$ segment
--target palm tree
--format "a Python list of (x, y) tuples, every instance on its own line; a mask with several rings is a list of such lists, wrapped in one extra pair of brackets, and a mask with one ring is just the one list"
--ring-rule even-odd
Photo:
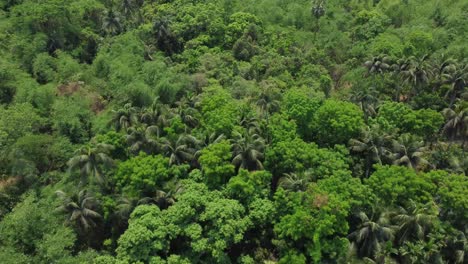
[(103, 20), (102, 27), (104, 31), (108, 34), (112, 35), (116, 35), (122, 32), (123, 29), (121, 24), (121, 20), (119, 14), (116, 12), (111, 8), (111, 9), (107, 11)]
[(447, 258), (450, 262), (447, 263), (454, 263), (458, 264), (467, 263), (468, 259), (468, 240), (466, 237), (465, 233), (457, 230), (456, 229), (455, 234), (448, 235), (447, 243), (446, 241), (447, 246), (444, 251), (446, 251)]
[(450, 155), (449, 161), (450, 169), (455, 173), (461, 173), (467, 175), (468, 175), (468, 155), (457, 156), (453, 155), (451, 157)]
[(445, 96), (446, 98), (450, 97), (449, 109), (454, 105), (456, 98), (460, 96), (464, 91), (468, 81), (468, 64), (454, 63), (449, 66), (445, 67), (442, 76), (445, 84), (450, 84), (450, 88), (447, 92)]
[(399, 82), (396, 82), (396, 86), (395, 101), (400, 102), (401, 100), (401, 94), (404, 87), (409, 84), (405, 81), (406, 72), (407, 73), (411, 67), (411, 63), (412, 63), (411, 59), (407, 58), (402, 58), (397, 60), (394, 64), (392, 64), (393, 75), (395, 79), (400, 80)]
[(367, 177), (370, 175), (373, 164), (382, 164), (382, 158), (387, 155), (388, 155), (389, 151), (387, 147), (386, 147), (391, 140), (391, 136), (388, 135), (383, 132), (378, 125), (372, 125), (371, 127), (367, 127), (361, 134), (361, 139), (351, 139), (349, 143), (351, 151), (361, 153), (365, 156), (366, 164), (366, 169), (365, 176)]
[(365, 115), (366, 120), (370, 117), (374, 117), (376, 114), (376, 109), (378, 105), (379, 101), (378, 96), (378, 91), (373, 87), (367, 87), (363, 88), (354, 88), (351, 92), (351, 98), (350, 98), (354, 103), (358, 104)]
[(96, 201), (86, 190), (82, 190), (75, 194), (69, 195), (59, 189), (56, 194), (61, 200), (62, 204), (56, 209), (67, 214), (67, 222), (73, 225), (79, 229), (83, 233), (88, 232), (92, 228), (96, 227), (98, 219), (99, 220), (103, 218), (96, 210), (97, 205)]
[(422, 86), (429, 83), (429, 79), (432, 73), (429, 65), (428, 60), (429, 56), (425, 55), (420, 58), (411, 57), (407, 59), (408, 65), (403, 69), (399, 71), (403, 81), (408, 84), (412, 85), (413, 89), (413, 95), (415, 95), (421, 91)]
[(261, 88), (259, 96), (256, 99), (256, 104), (260, 109), (262, 115), (266, 118), (268, 123), (268, 118), (270, 114), (279, 110), (280, 108), (280, 103), (279, 101), (280, 97), (280, 93), (271, 85), (268, 82), (264, 81), (261, 84)]
[(168, 125), (171, 114), (169, 110), (167, 105), (163, 104), (159, 101), (159, 97), (157, 97), (153, 100), (152, 104), (148, 107), (143, 109), (141, 112), (140, 120), (144, 123), (150, 126), (154, 126), (155, 125), (159, 127), (164, 127)]
[(232, 141), (233, 147), (233, 158), (232, 162), (237, 168), (241, 168), (251, 170), (263, 169), (262, 161), (264, 156), (263, 153), (265, 142), (259, 135), (255, 134), (244, 133), (244, 135), (240, 134), (239, 132), (235, 132), (234, 137)]
[(175, 109), (175, 113), (180, 116), (181, 120), (185, 123), (184, 124), (192, 128), (196, 127), (199, 123), (198, 117), (199, 115), (198, 110), (191, 106), (189, 100), (185, 97), (184, 96), (181, 100), (176, 103), (178, 107), (176, 108)]
[(167, 209), (169, 206), (173, 205), (176, 201), (176, 196), (182, 192), (183, 190), (182, 185), (177, 181), (170, 181), (164, 189), (166, 189), (169, 191), (157, 190), (156, 189), (155, 195), (151, 198), (152, 202), (158, 206), (161, 210)]
[(134, 107), (129, 103), (124, 105), (124, 107), (117, 110), (113, 110), (112, 113), (113, 113), (112, 122), (114, 125), (117, 131), (123, 130), (127, 130), (130, 127), (138, 123), (138, 108)]
[(221, 141), (226, 138), (225, 137), (224, 134), (217, 135), (216, 133), (212, 133), (210, 134), (206, 134), (202, 136), (200, 140), (197, 141), (197, 150), (194, 154), (194, 156), (197, 160), (199, 158), (202, 153), (202, 151), (203, 149), (211, 144), (219, 143)]
[(166, 52), (166, 54), (170, 55), (179, 50), (179, 43), (178, 43), (176, 38), (170, 29), (170, 21), (167, 17), (163, 17), (163, 18), (156, 20), (153, 25), (153, 31), (157, 41), (157, 45), (159, 49), (165, 52)]
[(315, 16), (316, 24), (316, 28), (314, 33), (314, 37), (316, 37), (317, 32), (320, 30), (319, 21), (320, 18), (325, 14), (326, 10), (325, 4), (325, 0), (315, 0), (312, 2), (312, 6), (311, 13), (314, 18)]
[(198, 141), (193, 136), (189, 135), (180, 135), (176, 140), (162, 139), (162, 149), (165, 155), (169, 157), (169, 165), (176, 164), (182, 164), (186, 162), (190, 162), (194, 159), (195, 149), (194, 145), (196, 145)]
[(252, 116), (251, 113), (251, 112), (246, 111), (248, 112), (241, 114), (239, 122), (239, 125), (245, 128), (248, 132), (248, 133), (257, 134), (255, 133), (260, 134), (261, 130), (260, 126), (259, 121), (256, 117)]
[(92, 176), (92, 178), (97, 180), (98, 183), (102, 184), (106, 182), (105, 176), (103, 172), (103, 168), (109, 167), (113, 165), (113, 161), (109, 154), (113, 147), (113, 146), (107, 144), (101, 143), (92, 143), (78, 149), (75, 153), (75, 156), (70, 159), (67, 164), (71, 170), (78, 169), (80, 170), (81, 177), (81, 183), (84, 183), (89, 176)]
[(432, 92), (434, 92), (438, 91), (441, 86), (445, 83), (446, 78), (445, 74), (450, 71), (450, 69), (455, 62), (456, 64), (456, 61), (450, 58), (447, 58), (445, 54), (441, 54), (443, 55), (436, 57), (431, 65), (432, 67), (431, 71), (433, 75), (433, 84)]
[(135, 8), (134, 4), (132, 0), (122, 0), (121, 6), (123, 13), (127, 19), (130, 19), (132, 17), (133, 13), (133, 12)]
[(402, 134), (398, 140), (393, 140), (392, 153), (390, 156), (393, 161), (394, 165), (404, 165), (410, 168), (417, 170), (419, 169), (420, 165), (429, 165), (429, 163), (424, 157), (427, 150), (422, 140), (416, 136), (409, 134)]
[(368, 73), (371, 74), (382, 74), (386, 72), (386, 71), (390, 69), (390, 59), (385, 55), (382, 55), (374, 57), (364, 63), (364, 66), (368, 69)]
[(405, 241), (424, 240), (425, 236), (429, 231), (437, 217), (437, 208), (434, 207), (434, 205), (429, 203), (422, 206), (418, 205), (414, 201), (410, 201), (410, 204), (407, 209), (400, 207), (399, 211), (396, 215), (392, 217), (392, 220), (395, 221), (398, 226), (397, 241), (399, 245), (403, 245)]
[(364, 63), (364, 65), (367, 69), (367, 74), (372, 76), (372, 79), (375, 90), (377, 87), (377, 80), (376, 78), (379, 74), (383, 79), (384, 73), (385, 73), (391, 69), (390, 63), (390, 59), (385, 55), (378, 55), (380, 56), (373, 57), (369, 60)]
[(312, 179), (311, 173), (310, 175), (307, 170), (306, 172), (300, 173), (299, 174), (293, 173), (285, 173), (284, 176), (279, 179), (278, 185), (284, 189), (289, 191), (298, 192), (304, 192), (307, 188), (308, 184)]
[(451, 140), (462, 139), (462, 147), (464, 147), (464, 144), (468, 135), (468, 104), (465, 102), (459, 101), (461, 102), (456, 103), (453, 109), (449, 108), (444, 109), (442, 113), (445, 117), (446, 123), (443, 128), (442, 132)]
[(138, 125), (130, 127), (127, 131), (126, 139), (129, 146), (130, 153), (137, 154), (141, 151), (148, 153), (152, 153), (160, 149), (161, 142), (161, 138), (159, 136), (160, 131), (158, 126), (148, 126), (145, 124), (138, 124)]
[(360, 221), (358, 228), (348, 236), (351, 241), (351, 246), (355, 248), (357, 252), (357, 254), (360, 258), (367, 257), (375, 260), (380, 251), (381, 252), (383, 243), (393, 240), (394, 230), (390, 223), (387, 214), (381, 213), (375, 221), (368, 217), (364, 212), (360, 212), (357, 216)]

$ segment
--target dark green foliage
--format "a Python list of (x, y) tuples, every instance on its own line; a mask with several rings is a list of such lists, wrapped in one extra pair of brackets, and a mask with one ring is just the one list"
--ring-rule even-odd
[(0, 263), (164, 263), (168, 264), (213, 263), (267, 264), (282, 263), (468, 263), (468, 104), (467, 1), (407, 0), (249, 0), (156, 0), (5, 0), (0, 2)]

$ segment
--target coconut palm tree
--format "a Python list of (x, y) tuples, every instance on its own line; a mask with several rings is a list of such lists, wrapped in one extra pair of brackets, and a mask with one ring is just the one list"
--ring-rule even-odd
[(367, 69), (369, 74), (382, 74), (389, 70), (391, 68), (390, 63), (390, 58), (385, 55), (381, 55), (379, 56), (373, 57), (369, 60), (364, 63), (364, 65)]
[(97, 211), (97, 201), (86, 190), (82, 190), (77, 193), (74, 193), (70, 195), (60, 190), (55, 193), (61, 200), (62, 204), (57, 208), (57, 210), (67, 214), (67, 223), (71, 224), (77, 228), (83, 233), (87, 233), (91, 229), (97, 226), (98, 222), (102, 217)]
[(127, 20), (131, 19), (132, 16), (135, 8), (135, 4), (133, 0), (122, 0), (121, 5), (121, 9), (123, 13)]
[(453, 63), (445, 68), (444, 69), (442, 76), (444, 80), (443, 83), (446, 84), (450, 84), (450, 87), (445, 96), (446, 98), (450, 98), (449, 107), (451, 109), (455, 102), (457, 97), (459, 97), (464, 92), (468, 82), (468, 64)]
[(156, 38), (158, 48), (167, 53), (165, 54), (171, 55), (179, 50), (179, 44), (176, 38), (172, 32), (170, 28), (171, 21), (168, 17), (164, 17), (155, 21), (153, 25), (153, 31)]
[(145, 108), (141, 111), (140, 119), (141, 121), (149, 126), (157, 126), (161, 128), (166, 126), (169, 124), (169, 120), (172, 116), (172, 114), (169, 109), (167, 105), (163, 104), (159, 101), (159, 97), (156, 97), (153, 101), (151, 105), (149, 107)]
[(248, 133), (240, 134), (239, 132), (235, 132), (234, 137), (232, 141), (233, 147), (233, 158), (232, 162), (237, 168), (241, 168), (251, 170), (263, 169), (262, 161), (264, 156), (263, 152), (265, 145), (264, 139), (257, 134), (252, 135)]
[(354, 247), (357, 253), (358, 257), (362, 258), (367, 257), (375, 260), (377, 256), (382, 249), (383, 244), (388, 241), (392, 241), (394, 234), (394, 227), (390, 225), (390, 222), (387, 214), (381, 213), (376, 220), (373, 220), (371, 216), (370, 219), (364, 212), (360, 212), (356, 215), (360, 221), (358, 228), (348, 236), (351, 242), (351, 247)]
[(198, 110), (191, 106), (188, 98), (184, 97), (181, 100), (176, 103), (177, 107), (178, 108), (174, 108), (174, 110), (175, 114), (179, 115), (181, 119), (184, 123), (186, 125), (189, 127), (194, 128), (199, 124), (199, 114)]
[(437, 208), (435, 208), (434, 204), (430, 203), (423, 205), (419, 205), (413, 201), (411, 201), (407, 209), (400, 207), (398, 213), (392, 217), (392, 221), (394, 221), (398, 226), (398, 230), (396, 234), (398, 245), (403, 245), (405, 241), (423, 240), (429, 231), (437, 217)]
[(423, 140), (414, 135), (408, 134), (402, 134), (398, 140), (393, 140), (392, 148), (390, 157), (395, 165), (404, 165), (413, 169), (418, 170), (421, 165), (429, 165), (429, 162), (423, 157), (428, 149), (424, 145)]
[(268, 120), (269, 115), (274, 112), (278, 111), (280, 108), (280, 94), (278, 90), (274, 87), (264, 80), (261, 84), (261, 87), (260, 92), (258, 98), (255, 98), (255, 103), (260, 109), (261, 114)]
[(366, 164), (366, 169), (365, 176), (367, 177), (370, 175), (373, 164), (382, 164), (382, 158), (389, 154), (389, 150), (387, 147), (391, 140), (391, 136), (382, 131), (378, 125), (373, 125), (370, 127), (366, 127), (361, 134), (361, 139), (351, 139), (349, 142), (350, 150), (354, 152), (361, 153), (365, 156)]
[(112, 123), (113, 123), (117, 131), (123, 130), (125, 131), (130, 127), (138, 123), (138, 112), (139, 112), (138, 108), (134, 107), (129, 103), (124, 105), (124, 107), (117, 110), (112, 110), (113, 115), (112, 119)]
[(153, 153), (160, 149), (161, 147), (162, 140), (159, 136), (160, 130), (158, 126), (148, 126), (145, 124), (139, 124), (128, 128), (126, 138), (129, 148), (130, 152), (137, 155), (141, 151), (148, 153)]
[(468, 240), (466, 237), (465, 233), (457, 230), (455, 230), (454, 233), (447, 237), (446, 246), (443, 252), (449, 262), (447, 263), (453, 263), (460, 264), (468, 262)]
[(446, 120), (446, 122), (442, 130), (443, 134), (445, 134), (450, 140), (462, 139), (462, 147), (468, 136), (468, 103), (460, 101), (455, 104), (453, 109), (449, 108), (444, 109), (442, 112)]
[(376, 109), (379, 103), (378, 95), (378, 91), (373, 87), (366, 87), (364, 88), (354, 88), (351, 92), (351, 98), (350, 98), (354, 103), (358, 104), (365, 115), (366, 121), (370, 117), (374, 117), (376, 114)]
[(413, 95), (418, 94), (422, 89), (423, 85), (429, 84), (429, 79), (432, 73), (430, 67), (428, 63), (429, 55), (425, 55), (419, 58), (413, 57), (408, 58), (406, 67), (399, 71), (400, 74), (403, 81), (404, 82), (410, 85), (412, 85), (413, 89)]
[(119, 13), (110, 8), (105, 14), (104, 18), (103, 19), (102, 28), (105, 33), (112, 35), (116, 35), (122, 32), (123, 30)]
[(254, 116), (252, 116), (250, 112), (246, 112), (246, 113), (240, 115), (239, 125), (245, 128), (248, 132), (249, 133), (256, 134), (260, 134), (261, 132), (260, 124), (258, 118)]
[(195, 137), (185, 134), (179, 136), (176, 140), (162, 139), (161, 147), (165, 155), (169, 157), (169, 165), (176, 164), (181, 164), (192, 161), (194, 157), (196, 151), (195, 146), (198, 142)]
[(451, 66), (456, 63), (456, 60), (449, 58), (444, 54), (442, 54), (442, 55), (435, 58), (434, 59), (431, 65), (432, 67), (431, 71), (433, 75), (432, 92), (435, 92), (439, 90), (441, 86), (445, 83), (446, 79), (445, 73), (450, 72), (450, 68), (454, 66)]
[(314, 34), (314, 38), (315, 38), (318, 31), (320, 30), (319, 19), (325, 14), (326, 10), (325, 4), (325, 0), (315, 0), (312, 3), (311, 15), (315, 18), (316, 24), (316, 28)]
[(289, 191), (298, 192), (302, 192), (306, 190), (309, 182), (312, 180), (312, 175), (307, 171), (300, 173), (285, 173), (284, 176), (279, 179), (278, 185), (284, 189)]
[(104, 184), (106, 181), (103, 169), (109, 167), (113, 165), (113, 161), (109, 154), (113, 147), (113, 146), (107, 144), (101, 143), (91, 143), (87, 145), (80, 148), (75, 152), (75, 156), (70, 159), (67, 163), (71, 171), (79, 169), (81, 176), (81, 183), (83, 184), (90, 176), (94, 179), (100, 184)]
[[(409, 85), (405, 80), (407, 80), (405, 78), (406, 74), (409, 70), (411, 68), (412, 62), (410, 58), (400, 58), (391, 66), (392, 68), (392, 76), (397, 80), (396, 85), (395, 97), (394, 100), (400, 103), (402, 95), (402, 91), (405, 87)], [(405, 94), (404, 99), (406, 96)]]

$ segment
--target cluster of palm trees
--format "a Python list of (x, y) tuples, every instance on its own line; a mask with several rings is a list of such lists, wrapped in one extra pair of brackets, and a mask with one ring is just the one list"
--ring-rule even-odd
[[(401, 207), (396, 209), (383, 210), (370, 216), (364, 212), (360, 212), (355, 216), (357, 223), (356, 229), (348, 235), (351, 243), (350, 256), (356, 256), (362, 259), (367, 259), (369, 263), (444, 263), (439, 261), (444, 253), (449, 254), (443, 259), (451, 259), (453, 263), (463, 263), (466, 259), (465, 254), (468, 248), (468, 241), (462, 232), (452, 231), (458, 235), (452, 236), (441, 236), (437, 233), (446, 232), (440, 230), (437, 220), (438, 209), (433, 203), (419, 204), (411, 200), (406, 209)], [(432, 246), (434, 250), (420, 250), (424, 255), (418, 257), (418, 259), (408, 259), (409, 255), (413, 257), (417, 254), (407, 254), (409, 249), (418, 245), (425, 247)], [(440, 236), (436, 240), (432, 240), (433, 236)]]
[(102, 28), (103, 32), (109, 35), (116, 35), (122, 33), (126, 27), (130, 26), (134, 26), (143, 22), (143, 17), (141, 12), (141, 8), (145, 2), (142, 0), (123, 0), (119, 2), (121, 4), (117, 4), (112, 1), (107, 1), (107, 8), (102, 19)]
[(378, 125), (372, 125), (364, 130), (360, 139), (351, 139), (349, 143), (351, 151), (363, 154), (365, 161), (365, 177), (369, 177), (373, 164), (392, 164), (406, 166), (418, 170), (430, 165), (427, 159), (428, 154), (428, 149), (425, 145), (423, 140), (414, 135), (408, 134), (403, 134), (397, 138), (384, 132)]
[[(444, 125), (440, 130), (440, 138), (446, 137), (450, 143), (460, 143), (461, 148), (466, 150), (466, 140), (468, 136), (468, 104), (466, 100), (468, 96), (466, 89), (468, 78), (468, 63), (442, 57), (431, 59), (428, 55), (417, 58), (413, 56), (394, 60), (384, 54), (372, 58), (364, 63), (369, 75), (376, 82), (379, 77), (389, 76), (394, 79), (395, 92), (392, 96), (397, 101), (408, 100), (416, 97), (421, 93), (426, 92), (438, 94), (445, 98), (447, 104), (442, 113), (446, 121)], [(433, 146), (444, 142), (430, 143), (430, 147), (426, 145), (424, 141), (415, 136), (407, 134), (398, 136), (385, 133), (378, 125), (369, 124), (359, 139), (354, 139), (349, 142), (351, 151), (362, 153), (365, 159), (365, 176), (369, 175), (373, 164), (380, 164), (384, 163), (408, 166), (415, 169), (427, 168), (431, 166), (427, 159)], [(383, 93), (377, 91), (376, 85), (356, 90), (351, 94), (351, 100), (358, 104), (364, 112), (367, 121), (377, 115), (380, 101), (378, 95)]]
[(427, 55), (420, 57), (411, 56), (394, 60), (385, 55), (380, 55), (372, 58), (364, 63), (368, 71), (368, 76), (373, 76), (374, 80), (379, 76), (390, 75), (395, 81), (395, 92), (393, 96), (396, 101), (407, 100), (412, 98), (423, 92), (437, 93), (441, 93), (448, 102), (448, 107), (452, 108), (458, 98), (466, 98), (468, 95), (466, 89), (468, 78), (468, 63), (462, 62), (442, 56), (432, 59)]
[[(200, 114), (196, 107), (198, 103), (196, 98), (179, 100), (177, 107), (171, 108), (167, 105), (163, 104), (156, 98), (151, 106), (140, 109), (127, 104), (121, 109), (114, 111), (113, 124), (118, 131), (126, 132), (126, 137), (130, 152), (133, 154), (137, 154), (141, 151), (151, 154), (162, 154), (168, 157), (171, 165), (189, 164), (196, 167), (198, 164), (196, 160), (202, 148), (206, 147), (208, 144), (217, 142), (225, 137), (224, 135), (207, 134), (196, 137), (191, 134), (192, 129), (196, 128), (199, 124)], [(263, 153), (265, 145), (265, 140), (260, 136), (257, 119), (248, 120), (241, 118), (238, 123), (245, 128), (243, 133), (233, 133), (232, 146), (232, 163), (237, 167), (252, 170), (262, 169)], [(178, 122), (182, 124), (174, 129), (180, 131), (170, 131), (169, 127), (173, 126)]]
[[(437, 150), (437, 146), (446, 144), (442, 141), (428, 143), (421, 138), (415, 135), (409, 134), (403, 134), (398, 136), (385, 131), (377, 124), (370, 124), (363, 130), (359, 139), (351, 139), (349, 143), (351, 151), (362, 154), (365, 161), (365, 177), (369, 176), (373, 165), (376, 164), (388, 164), (403, 165), (412, 168), (416, 170), (433, 168), (428, 159), (433, 149)], [(445, 117), (446, 122), (441, 129), (441, 136), (445, 136), (449, 141), (450, 144), (459, 143), (462, 150), (466, 150), (466, 143), (468, 136), (468, 103), (460, 101), (454, 105), (453, 109), (449, 108), (444, 109), (442, 112)], [(437, 168), (440, 169), (450, 169), (456, 172), (465, 172), (454, 163), (450, 168)]]
[[(128, 104), (114, 111), (111, 125), (118, 131), (125, 134), (129, 155), (137, 155), (140, 151), (151, 155), (160, 154), (168, 157), (169, 165), (177, 165), (186, 164), (194, 168), (199, 167), (198, 160), (202, 149), (213, 143), (217, 143), (226, 138), (224, 135), (210, 134), (202, 134), (197, 138), (191, 134), (192, 130), (198, 126), (200, 114), (196, 107), (198, 103), (196, 97), (189, 99), (183, 99), (176, 103), (174, 109), (162, 103), (156, 98), (150, 106), (143, 108), (138, 108)], [(115, 164), (111, 154), (113, 146), (93, 140), (90, 143), (78, 149), (68, 163), (71, 172), (77, 172), (80, 176), (80, 186), (98, 186), (104, 191), (109, 191), (108, 185), (109, 181), (106, 176)], [(89, 191), (84, 189), (68, 194), (60, 190), (55, 193), (61, 200), (59, 210), (67, 215), (67, 222), (76, 228), (79, 234), (89, 238), (90, 231), (101, 223), (103, 218), (99, 211), (100, 205), (98, 199), (95, 199)], [(251, 170), (263, 169), (263, 154), (265, 146), (265, 140), (261, 137), (258, 122), (255, 118), (244, 117), (239, 119), (239, 124), (244, 127), (244, 133), (234, 132), (231, 140), (232, 162), (237, 169), (241, 168)], [(176, 201), (176, 196), (182, 189), (176, 178), (146, 197), (128, 197), (120, 195), (116, 196), (117, 207), (112, 217), (115, 221), (115, 228), (125, 230), (129, 216), (135, 207), (141, 204), (154, 204), (164, 210)]]

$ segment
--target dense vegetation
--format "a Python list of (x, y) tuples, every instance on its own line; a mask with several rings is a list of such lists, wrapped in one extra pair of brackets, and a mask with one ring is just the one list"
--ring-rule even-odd
[(10, 263), (334, 263), (468, 263), (468, 90), (468, 1), (457, 0), (187, 0), (1, 0), (0, 5), (0, 263)]

